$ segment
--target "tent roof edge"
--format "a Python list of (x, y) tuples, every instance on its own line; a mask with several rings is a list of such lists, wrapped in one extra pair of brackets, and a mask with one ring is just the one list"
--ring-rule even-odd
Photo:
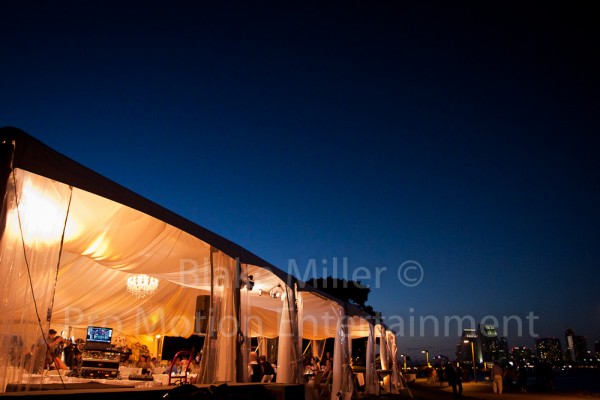
[(250, 264), (269, 269), (286, 283), (295, 282), (295, 278), (230, 240), (199, 225), (134, 192), (53, 149), (20, 129), (13, 127), (0, 127), (0, 143), (4, 146), (14, 143), (11, 166), (31, 172), (95, 194), (127, 206), (161, 220), (186, 232), (200, 239), (233, 258), (238, 258), (241, 263)]

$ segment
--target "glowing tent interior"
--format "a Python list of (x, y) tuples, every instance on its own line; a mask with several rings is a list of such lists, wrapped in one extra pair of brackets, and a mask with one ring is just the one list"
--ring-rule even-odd
[[(84, 338), (86, 326), (111, 326), (119, 337), (153, 346), (156, 335), (188, 336), (194, 333), (197, 296), (210, 296), (210, 311), (202, 358), (201, 383), (218, 381), (239, 382), (247, 380), (247, 357), (251, 337), (279, 338), (277, 382), (300, 383), (302, 376), (302, 339), (319, 340), (335, 337), (333, 389), (331, 395), (352, 390), (349, 362), (349, 339), (368, 337), (366, 391), (374, 393), (379, 390), (375, 369), (394, 370), (391, 378), (396, 390), (402, 385), (396, 366), (395, 335), (380, 325), (374, 325), (357, 309), (317, 291), (234, 243), (157, 205), (62, 155), (17, 128), (0, 128), (0, 191), (3, 195), (0, 231), (0, 331), (0, 388), (30, 372), (22, 368), (25, 350), (51, 327)], [(141, 274), (151, 277), (158, 286), (149, 294), (132, 293), (126, 289), (126, 280)], [(381, 365), (375, 365), (375, 336), (380, 338)]]

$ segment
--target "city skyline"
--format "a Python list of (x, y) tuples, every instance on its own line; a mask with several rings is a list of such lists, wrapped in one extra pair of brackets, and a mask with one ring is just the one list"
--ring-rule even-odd
[(54, 149), (160, 205), (236, 243), (279, 268), (303, 278), (313, 267), (318, 278), (345, 270), (371, 287), (368, 303), (393, 327), (397, 324), (399, 353), (427, 347), (433, 352), (452, 354), (460, 335), (454, 319), (445, 335), (445, 317), (500, 324), (510, 343), (530, 345), (536, 335), (561, 337), (568, 326), (588, 338), (588, 344), (600, 339), (600, 303), (597, 297), (600, 226), (600, 139), (597, 134), (599, 56), (595, 39), (600, 33), (591, 4), (509, 4), (425, 2), (235, 4), (228, 2), (111, 2), (66, 0), (58, 2), (5, 1), (1, 3), (0, 46), (5, 62), (1, 64), (0, 126), (17, 126)]
[[(529, 343), (525, 343), (528, 341), (519, 341), (519, 343), (512, 342), (510, 337), (498, 335), (497, 338), (502, 339), (506, 339), (509, 354), (513, 348), (525, 348), (531, 350), (535, 356), (537, 345), (538, 340), (557, 340), (561, 348), (560, 359), (566, 361), (574, 361), (567, 359), (567, 345), (564, 335), (544, 335), (540, 334), (539, 336), (530, 338)], [(400, 351), (400, 353), (410, 356), (412, 354), (414, 358), (418, 360), (420, 359), (425, 360), (425, 355), (419, 356), (424, 349), (430, 350), (428, 346), (424, 346), (420, 348), (412, 348), (407, 351)], [(442, 356), (447, 357), (451, 360), (458, 359), (460, 358), (455, 356), (458, 351), (455, 347), (454, 352), (448, 353), (430, 351), (430, 357)], [(591, 341), (587, 337), (583, 336), (586, 342), (586, 350), (591, 356), (595, 356), (594, 343), (600, 342), (597, 338)], [(463, 344), (463, 337), (459, 337), (456, 342), (456, 348)]]

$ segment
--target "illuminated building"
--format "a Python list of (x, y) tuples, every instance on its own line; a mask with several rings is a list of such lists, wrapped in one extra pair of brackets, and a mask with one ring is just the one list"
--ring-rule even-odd
[(492, 362), (500, 359), (500, 341), (497, 334), (496, 327), (492, 325), (484, 325), (479, 325), (478, 335), (480, 344), (481, 354), (481, 360), (484, 362)]
[[(474, 349), (475, 356), (476, 362), (481, 362), (481, 352), (480, 347), (478, 341), (478, 337), (477, 333), (475, 329), (463, 329), (461, 339), (457, 347), (456, 355), (459, 362), (464, 363), (472, 364), (473, 357), (472, 352), (472, 348)], [(470, 343), (473, 342), (473, 348)]]
[(585, 336), (576, 335), (573, 329), (569, 328), (565, 332), (565, 339), (567, 348), (565, 353), (567, 362), (568, 361), (581, 363), (588, 357), (587, 342)]
[(462, 362), (471, 363), (472, 361), (471, 346), (470, 342), (473, 342), (476, 361), (480, 363), (485, 362), (490, 363), (497, 360), (504, 360), (508, 359), (508, 344), (507, 339), (498, 337), (496, 327), (492, 325), (479, 325), (478, 329), (464, 329), (460, 342), (457, 346), (457, 359)]
[(498, 340), (498, 352), (496, 358), (496, 360), (508, 360), (509, 358), (509, 351), (508, 342), (506, 337), (499, 337)]
[(554, 362), (558, 362), (563, 360), (562, 351), (560, 341), (558, 338), (537, 338), (535, 344), (537, 357), (542, 361), (554, 363)]
[(527, 347), (523, 346), (519, 347), (520, 346), (516, 346), (511, 349), (510, 353), (511, 355), (511, 359), (517, 362), (528, 363), (532, 361), (533, 355), (533, 351)]

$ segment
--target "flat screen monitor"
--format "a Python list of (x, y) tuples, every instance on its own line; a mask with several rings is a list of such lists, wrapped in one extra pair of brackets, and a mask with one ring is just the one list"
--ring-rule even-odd
[(112, 328), (101, 327), (97, 327), (89, 326), (87, 329), (87, 334), (86, 343), (99, 343), (110, 344), (112, 339)]

